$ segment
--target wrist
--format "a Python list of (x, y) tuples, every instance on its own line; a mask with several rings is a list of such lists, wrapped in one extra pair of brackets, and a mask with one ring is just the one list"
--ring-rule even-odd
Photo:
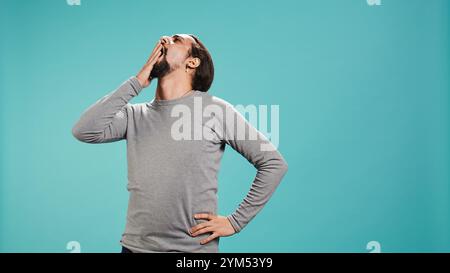
[(135, 76), (138, 81), (143, 88), (145, 85), (145, 81), (142, 77), (142, 76), (138, 74), (138, 75)]

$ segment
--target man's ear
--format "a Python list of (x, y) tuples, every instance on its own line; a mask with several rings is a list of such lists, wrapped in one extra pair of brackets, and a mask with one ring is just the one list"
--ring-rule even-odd
[(197, 68), (200, 65), (201, 61), (199, 58), (195, 57), (193, 58), (189, 58), (189, 59), (187, 63), (187, 67), (193, 69)]

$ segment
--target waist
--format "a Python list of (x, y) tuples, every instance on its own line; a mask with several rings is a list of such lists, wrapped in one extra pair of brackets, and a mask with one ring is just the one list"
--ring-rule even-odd
[(142, 236), (123, 233), (121, 241), (121, 245), (134, 253), (165, 253), (169, 252), (178, 253), (219, 253), (219, 245), (220, 237), (205, 244), (200, 244), (201, 240), (209, 236), (211, 234), (205, 234), (190, 238), (171, 239), (162, 237), (154, 237), (150, 235)]

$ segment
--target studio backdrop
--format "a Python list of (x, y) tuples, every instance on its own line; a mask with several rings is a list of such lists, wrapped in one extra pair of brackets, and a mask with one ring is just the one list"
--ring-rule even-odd
[[(240, 234), (221, 238), (220, 252), (450, 252), (449, 121), (449, 32), (450, 1), (444, 0), (369, 0), (237, 1), (199, 0), (189, 1), (101, 0), (1, 0), (0, 9), (0, 252), (120, 252), (119, 240), (125, 226), (128, 199), (126, 141), (95, 145), (84, 144), (72, 137), (72, 127), (86, 108), (138, 72), (147, 59), (156, 41), (163, 35), (190, 33), (197, 35), (209, 49), (215, 65), (215, 79), (209, 92), (235, 105), (252, 106), (258, 110), (257, 120), (246, 116), (257, 128), (267, 124), (266, 133), (288, 162), (289, 170), (268, 203)], [(255, 169), (244, 157), (227, 148), (219, 173), (219, 211), (223, 216), (233, 212), (245, 196), (255, 175)], [(132, 104), (153, 100), (156, 83), (132, 100)]]

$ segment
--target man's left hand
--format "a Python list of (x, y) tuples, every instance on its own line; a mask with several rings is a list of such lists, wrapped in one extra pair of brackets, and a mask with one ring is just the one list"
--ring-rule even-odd
[(235, 233), (235, 231), (233, 227), (227, 218), (227, 217), (223, 216), (206, 213), (194, 214), (195, 219), (206, 219), (210, 221), (199, 224), (191, 228), (190, 233), (193, 237), (205, 233), (212, 233), (210, 236), (200, 242), (201, 244), (205, 244), (218, 237), (229, 236)]

